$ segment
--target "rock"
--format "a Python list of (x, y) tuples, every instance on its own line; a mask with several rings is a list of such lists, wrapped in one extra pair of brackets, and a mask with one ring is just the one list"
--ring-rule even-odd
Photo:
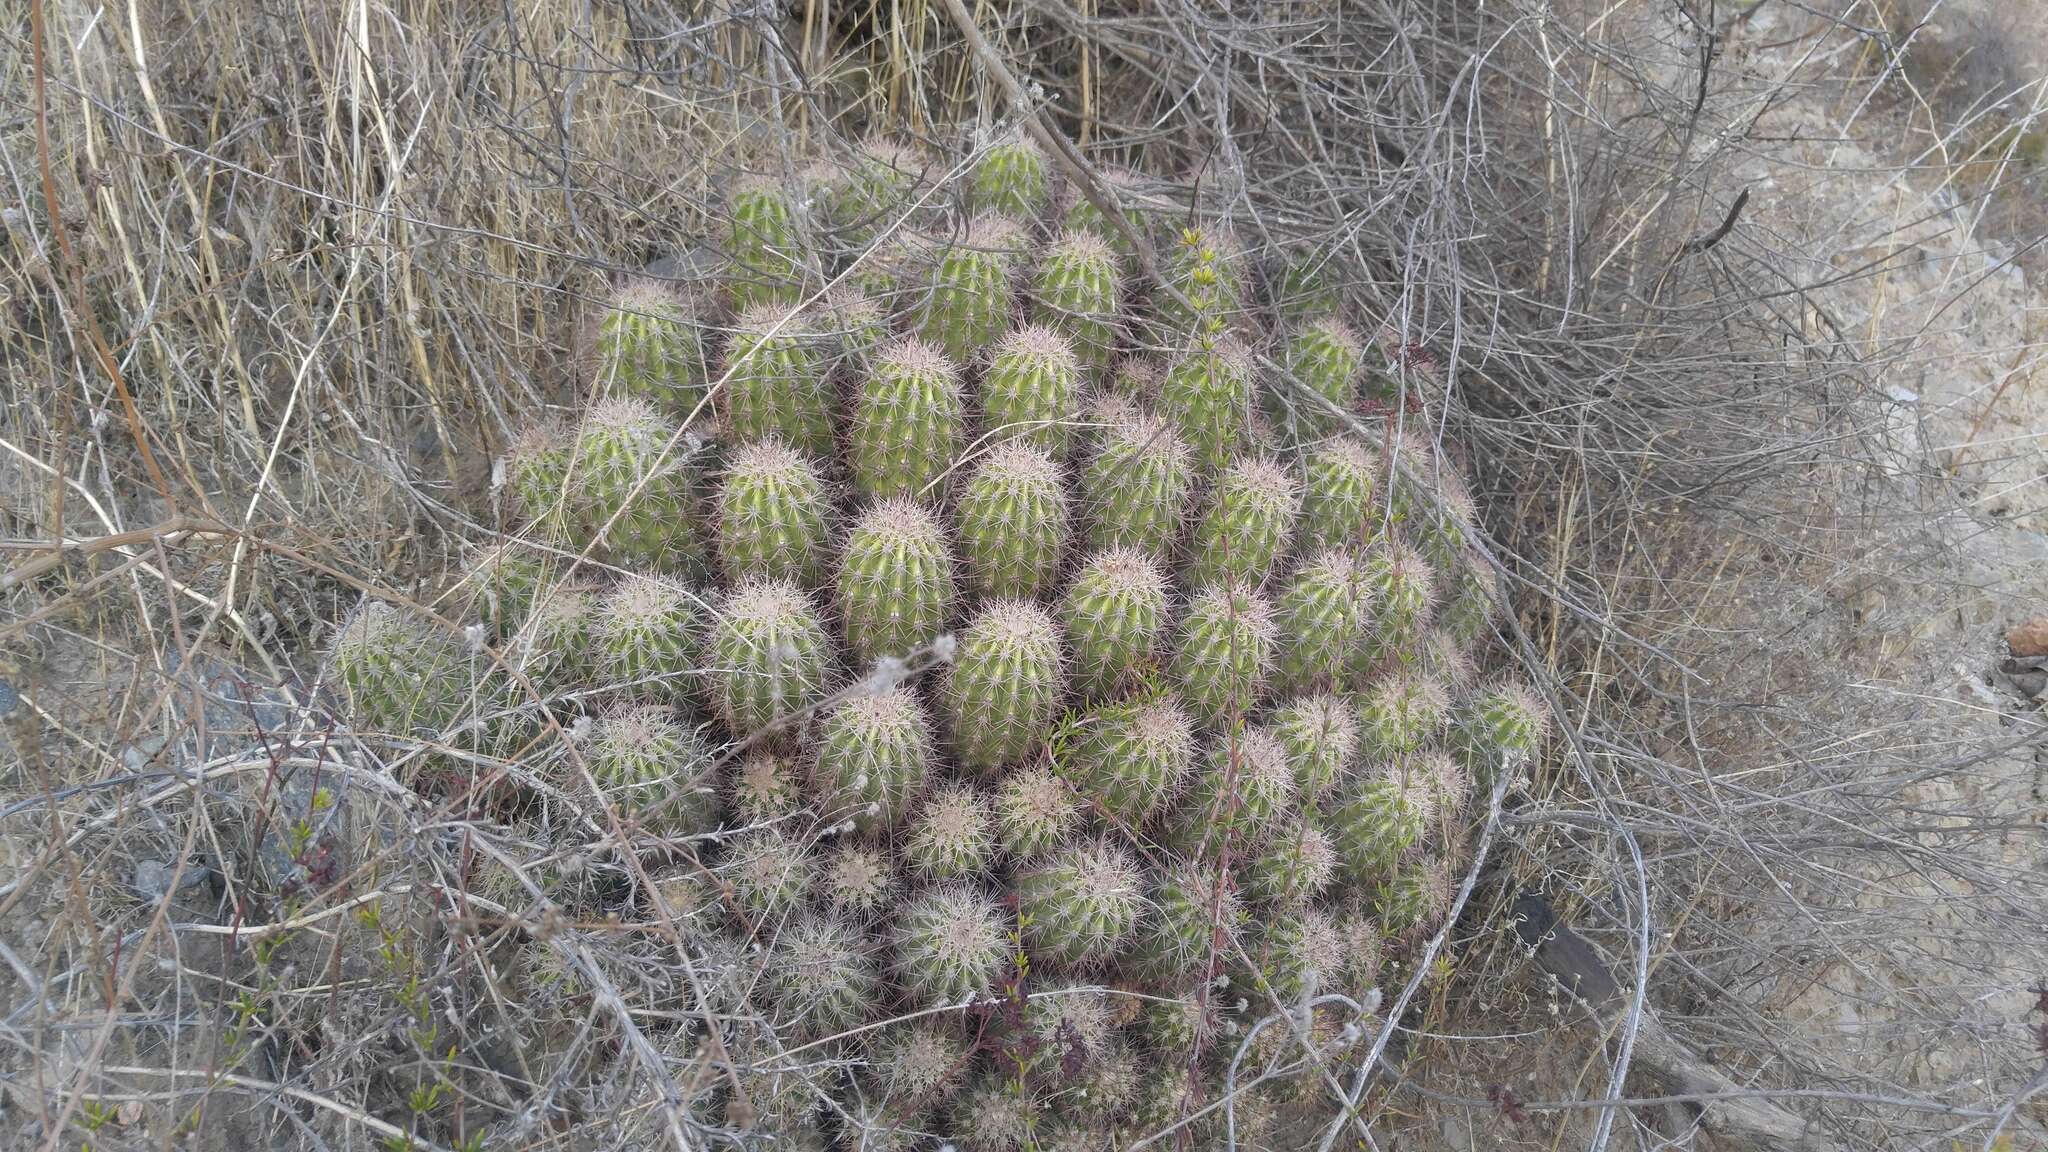
[(2048, 657), (2048, 616), (2034, 616), (2009, 629), (2007, 636), (2007, 642), (2012, 655), (2017, 658)]

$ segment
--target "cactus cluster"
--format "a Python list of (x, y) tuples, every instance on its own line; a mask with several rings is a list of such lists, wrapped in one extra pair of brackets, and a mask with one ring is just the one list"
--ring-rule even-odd
[[(843, 1129), (854, 1147), (906, 1147), (922, 1132), (972, 1151), (1107, 1146), (1198, 1109), (1245, 1023), (1329, 991), (1358, 997), (1443, 921), (1474, 791), (1542, 753), (1545, 709), (1523, 688), (1473, 685), (1466, 671), (1493, 593), (1466, 545), (1469, 511), (1406, 486), (1450, 465), (1385, 427), (1361, 393), (1362, 349), (1323, 280), (1259, 274), (1224, 228), (1129, 221), (1158, 244), (1163, 285), (1145, 285), (1096, 206), (1062, 191), (1038, 149), (1013, 139), (977, 151), (965, 188), (934, 196), (924, 179), (949, 167), (882, 141), (808, 172), (800, 191), (751, 180), (732, 193), (718, 290), (685, 297), (643, 280), (624, 285), (599, 323), (593, 400), (574, 429), (535, 427), (508, 450), (504, 491), (526, 529), (465, 581), (484, 641), (479, 655), (394, 607), (367, 606), (335, 633), (328, 683), (362, 730), (413, 739), (457, 725), (490, 682), (499, 711), (528, 718), (518, 746), (547, 802), (492, 794), (482, 814), (588, 831), (575, 806), (599, 799), (619, 813), (658, 886), (651, 895), (627, 868), (588, 914), (671, 915), (699, 963), (752, 964), (703, 1059), (806, 1045), (847, 1057), (844, 1107), (789, 1103), (788, 1125)], [(1240, 1103), (1241, 1127), (1281, 1097)], [(697, 1019), (695, 1003), (650, 1018)]]

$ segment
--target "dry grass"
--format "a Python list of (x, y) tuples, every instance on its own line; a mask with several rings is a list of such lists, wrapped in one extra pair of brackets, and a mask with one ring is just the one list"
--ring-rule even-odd
[[(546, 843), (399, 786), (406, 762), (381, 761), (311, 705), (325, 629), (364, 596), (434, 604), (466, 553), (507, 529), (490, 464), (522, 421), (581, 403), (575, 365), (588, 300), (701, 229), (735, 170), (772, 171), (881, 127), (953, 147), (1009, 110), (936, 4), (599, 5), (35, 4), (41, 52), (20, 20), (0, 34), (6, 245), (0, 251), (0, 531), (10, 572), (68, 542), (99, 542), (0, 590), (5, 765), (0, 765), (0, 1124), (29, 1146), (614, 1147), (759, 1141), (745, 1117), (696, 1111), (748, 1068), (660, 1050), (702, 979), (659, 923), (565, 923), (536, 899), (540, 882), (624, 882), (589, 846)], [(1833, 318), (1804, 257), (1747, 217), (1703, 249), (1729, 209), (1745, 116), (1812, 83), (1904, 102), (1891, 68), (1828, 56), (1783, 76), (1726, 75), (1696, 49), (1741, 16), (1620, 6), (1607, 15), (1454, 1), (1223, 6), (1028, 2), (978, 12), (992, 39), (1050, 102), (1058, 124), (1097, 159), (1184, 181), (1265, 254), (1308, 245), (1333, 251), (1355, 309), (1413, 362), (1414, 421), (1474, 474), (1521, 615), (1498, 653), (1556, 691), (1569, 738), (1504, 820), (1438, 979), (1386, 990), (1415, 1009), (1382, 1037), (1392, 1066), (1333, 1069), (1381, 1135), (1459, 1112), (1500, 1140), (1597, 1148), (1694, 1140), (1687, 1114), (1600, 1044), (1518, 1123), (1484, 1089), (1549, 1064), (1549, 993), (1520, 960), (1504, 911), (1519, 885), (1542, 886), (1642, 984), (1639, 1002), (1850, 1148), (1975, 1146), (2038, 1079), (2018, 1022), (1955, 1014), (2041, 979), (2039, 880), (2004, 853), (2028, 817), (1914, 790), (1986, 763), (1927, 711), (1873, 717), (1832, 655), (1863, 636), (1833, 616), (1787, 621), (1742, 598), (1731, 572), (1784, 589), (1940, 577), (1948, 507), (1890, 447), (1879, 377), (1888, 357)], [(1884, 895), (1980, 907), (1968, 951), (1902, 942), (1917, 988), (1885, 997), (1896, 1031), (1938, 1029), (1976, 1057), (1931, 1080), (1874, 1081), (1782, 1015), (1828, 951), (1854, 969), (1891, 933)], [(2022, 172), (2033, 112), (1986, 131), (1977, 102), (1922, 105), (1938, 147), (1981, 190)], [(751, 1065), (750, 1099), (836, 1070), (816, 1051)], [(1825, 47), (1859, 43), (1855, 11), (1799, 31)], [(1302, 1140), (1327, 1148), (1343, 1130), (1324, 1100)], [(2041, 727), (2021, 717), (2008, 744), (2031, 751)], [(331, 870), (302, 849), (344, 845)]]

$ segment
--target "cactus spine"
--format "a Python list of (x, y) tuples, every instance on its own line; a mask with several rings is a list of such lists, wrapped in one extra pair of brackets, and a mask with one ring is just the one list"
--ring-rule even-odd
[(1379, 774), (1355, 783), (1330, 819), (1330, 831), (1343, 867), (1355, 883), (1369, 883), (1391, 874), (1401, 859), (1423, 839), (1433, 813), (1428, 783), (1401, 763), (1385, 767)]
[(865, 1022), (882, 1000), (882, 974), (859, 934), (839, 922), (822, 918), (806, 918), (782, 932), (768, 975), (771, 999), (776, 1003), (778, 1020), (795, 1025), (798, 1037), (808, 1041), (834, 1035)]
[(899, 893), (900, 881), (896, 867), (880, 850), (862, 844), (848, 843), (827, 854), (820, 865), (817, 880), (820, 902), (829, 915), (845, 923), (859, 927), (874, 923), (893, 905)]
[(802, 903), (812, 883), (814, 861), (803, 845), (774, 827), (750, 830), (734, 838), (720, 873), (736, 906), (758, 921), (773, 921), (792, 912)]
[(828, 644), (824, 627), (808, 596), (796, 585), (781, 581), (749, 580), (725, 600), (712, 629), (708, 655), (714, 698), (720, 717), (736, 737), (769, 728), (816, 704), (824, 695), (829, 664)]
[(742, 446), (732, 458), (718, 494), (718, 525), (720, 553), (727, 580), (735, 583), (753, 576), (793, 581), (809, 589), (819, 584), (827, 535), (827, 506), (822, 482), (813, 466), (795, 451), (773, 438)]
[(905, 496), (929, 501), (930, 489), (957, 457), (964, 435), (961, 391), (956, 369), (937, 348), (913, 337), (885, 348), (860, 386), (851, 434), (850, 455), (855, 488), (864, 495), (877, 498)]
[(1368, 759), (1382, 762), (1402, 758), (1419, 751), (1443, 729), (1449, 717), (1449, 697), (1441, 685), (1433, 679), (1416, 675), (1399, 674), (1382, 678), (1361, 698), (1358, 709), (1361, 731), (1361, 748)]
[(1246, 723), (1223, 732), (1213, 741), (1186, 797), (1181, 800), (1168, 839), (1171, 846), (1189, 857), (1218, 855), (1232, 839), (1253, 843), (1260, 842), (1292, 807), (1295, 785), (1284, 747), (1266, 728)]
[(991, 450), (969, 478), (957, 504), (957, 520), (970, 589), (980, 597), (1030, 599), (1047, 589), (1057, 572), (1067, 532), (1067, 501), (1057, 464), (1044, 450), (1020, 443), (1005, 443)]
[(1020, 601), (998, 601), (988, 606), (964, 632), (945, 690), (954, 743), (963, 766), (972, 771), (985, 772), (1021, 761), (1029, 756), (1048, 727), (1064, 684), (1059, 627), (1042, 608)]
[(1151, 665), (1163, 634), (1168, 604), (1168, 579), (1158, 565), (1137, 549), (1113, 547), (1094, 554), (1075, 577), (1060, 605), (1060, 615), (1072, 657), (1074, 686), (1085, 695), (1102, 698), (1133, 681)]
[(1180, 864), (1170, 866), (1156, 878), (1136, 932), (1131, 953), (1140, 971), (1160, 982), (1174, 981), (1203, 970), (1225, 951), (1244, 916), (1226, 874), (1214, 869)]
[(1074, 345), (1052, 328), (1034, 324), (1012, 331), (996, 345), (982, 379), (980, 393), (984, 427), (991, 438), (1022, 440), (1063, 459), (1079, 409), (1080, 369)]
[(914, 694), (904, 687), (853, 693), (829, 710), (817, 736), (817, 775), (828, 794), (827, 815), (846, 814), (864, 834), (885, 831), (900, 822), (928, 776), (933, 755), (932, 728)]
[(928, 510), (904, 497), (879, 503), (857, 522), (845, 545), (837, 581), (838, 599), (848, 645), (863, 666), (883, 658), (905, 658), (935, 640), (945, 629), (956, 600), (953, 564), (937, 519)]
[(1275, 905), (1285, 905), (1318, 897), (1336, 877), (1338, 860), (1335, 849), (1329, 838), (1316, 823), (1305, 820), (1283, 826), (1244, 868), (1245, 889), (1253, 898)]
[(1037, 322), (1065, 335), (1072, 343), (1072, 350), (1078, 361), (1099, 372), (1108, 365), (1117, 343), (1119, 306), (1122, 288), (1118, 256), (1108, 241), (1090, 231), (1069, 231), (1048, 251), (1033, 283), (1033, 315)]
[(1300, 484), (1279, 463), (1261, 458), (1238, 459), (1217, 479), (1195, 537), (1191, 577), (1198, 583), (1256, 585), (1277, 566), (1289, 547), (1300, 503)]
[(1550, 728), (1549, 711), (1538, 696), (1520, 683), (1507, 682), (1487, 690), (1462, 709), (1458, 717), (1459, 741), (1469, 771), (1482, 785), (1490, 787), (1502, 769), (1519, 770), (1539, 753)]
[(1394, 541), (1376, 550), (1366, 563), (1365, 573), (1376, 608), (1375, 625), (1371, 641), (1363, 651), (1376, 662), (1411, 663), (1419, 656), (1435, 605), (1435, 591), (1429, 566), (1413, 549)]

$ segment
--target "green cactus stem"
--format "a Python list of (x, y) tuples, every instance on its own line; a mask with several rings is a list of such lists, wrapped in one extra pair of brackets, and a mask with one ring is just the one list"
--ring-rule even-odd
[(953, 741), (963, 767), (973, 772), (986, 772), (1025, 760), (1038, 746), (1047, 731), (1064, 685), (1060, 631), (1051, 616), (1038, 606), (1020, 601), (999, 600), (987, 605), (963, 633), (944, 692)]
[(1195, 479), (1193, 456), (1185, 442), (1163, 421), (1138, 409), (1125, 407), (1100, 413), (1104, 425), (1094, 430), (1097, 446), (1086, 467), (1081, 482), (1081, 505), (1089, 520), (1088, 542), (1091, 549), (1131, 547), (1163, 560), (1171, 555), (1181, 531)]
[(1032, 284), (1033, 315), (1036, 322), (1067, 337), (1076, 361), (1099, 373), (1110, 365), (1117, 346), (1120, 330), (1120, 304), (1123, 286), (1118, 253), (1110, 241), (1091, 231), (1068, 231), (1046, 252)]
[(966, 566), (969, 588), (980, 598), (1032, 599), (1047, 589), (1056, 576), (1068, 531), (1067, 499), (1057, 463), (1046, 451), (1021, 442), (999, 444), (985, 455), (969, 477), (961, 493), (956, 512), (962, 557)]
[(1252, 457), (1235, 460), (1216, 480), (1194, 537), (1190, 579), (1199, 584), (1233, 583), (1255, 587), (1273, 572), (1288, 552), (1300, 506), (1300, 483), (1277, 461)]
[(1383, 469), (1378, 454), (1356, 439), (1345, 437), (1321, 443), (1308, 451), (1304, 458), (1305, 486), (1300, 524), (1303, 549), (1318, 550), (1345, 548), (1362, 549), (1376, 542), (1384, 533), (1383, 518), (1376, 501)]
[(1038, 962), (1058, 966), (1071, 966), (1103, 961), (1112, 955), (1134, 928), (1143, 902), (1142, 872), (1128, 852), (1107, 840), (1059, 851), (1015, 877), (1021, 927), (1027, 952)]
[(1093, 554), (1075, 576), (1061, 602), (1059, 614), (1067, 636), (1075, 688), (1089, 697), (1104, 698), (1135, 682), (1151, 668), (1164, 633), (1168, 606), (1169, 581), (1164, 571), (1142, 551), (1125, 547), (1112, 547)]
[(989, 799), (971, 785), (957, 784), (938, 789), (924, 803), (911, 822), (901, 849), (909, 869), (924, 880), (953, 880), (971, 878), (989, 870), (996, 845), (995, 813)]
[(1282, 691), (1346, 690), (1374, 626), (1372, 591), (1365, 569), (1350, 552), (1330, 550), (1316, 555), (1295, 574), (1279, 600), (1279, 650), (1276, 683)]
[(902, 910), (895, 925), (892, 973), (906, 999), (919, 1007), (934, 1008), (955, 1005), (987, 995), (1010, 960), (1009, 925), (999, 905), (979, 889), (963, 885), (946, 885), (922, 891)]
[(1034, 219), (1043, 213), (1050, 201), (1050, 183), (1045, 154), (1036, 144), (1019, 135), (988, 147), (976, 162), (972, 176), (973, 201), (977, 211), (999, 213), (1025, 220)]
[(726, 427), (737, 442), (776, 438), (813, 460), (829, 460), (834, 456), (833, 398), (827, 381), (825, 343), (815, 330), (815, 316), (777, 304), (768, 304), (748, 309), (737, 318), (723, 361), (721, 406)]
[(1081, 372), (1074, 345), (1059, 330), (1034, 323), (1011, 331), (995, 346), (981, 380), (982, 425), (991, 440), (1022, 440), (1063, 459), (1075, 425), (1079, 417)]
[(1079, 801), (1065, 783), (1050, 771), (1041, 767), (1031, 767), (1011, 773), (1001, 784), (996, 797), (996, 826), (1001, 849), (1015, 859), (1026, 860), (1046, 856), (1061, 844), (1079, 825), (1081, 816)]
[(915, 695), (905, 687), (894, 687), (883, 690), (852, 692), (828, 711), (816, 736), (817, 776), (828, 797), (825, 806), (827, 816), (846, 815), (860, 832), (871, 834), (885, 831), (901, 822), (929, 774), (933, 756), (932, 727)]
[(1016, 301), (1016, 278), (1025, 239), (1017, 222), (1001, 215), (983, 215), (972, 220), (960, 240), (941, 251), (914, 312), (914, 329), (958, 363), (973, 363), (1007, 331)]
[(857, 521), (844, 546), (837, 581), (838, 600), (847, 643), (862, 667), (884, 658), (905, 659), (933, 642), (945, 631), (957, 599), (953, 564), (940, 524), (932, 512), (905, 497), (877, 503)]
[(1328, 693), (1299, 697), (1276, 711), (1269, 726), (1284, 748), (1299, 794), (1307, 800), (1319, 799), (1353, 771), (1360, 729), (1360, 720), (1344, 698)]
[(735, 274), (726, 282), (732, 306), (736, 311), (767, 304), (793, 305), (801, 299), (808, 268), (802, 245), (796, 208), (785, 190), (771, 180), (752, 178), (743, 181), (732, 195), (729, 207), (728, 250)]
[(675, 419), (683, 419), (695, 412), (707, 395), (707, 364), (698, 322), (685, 297), (674, 286), (655, 280), (636, 278), (625, 281), (615, 292), (598, 324), (597, 343), (599, 381), (619, 394), (644, 399)]
[(1275, 655), (1275, 626), (1271, 606), (1257, 594), (1243, 589), (1211, 586), (1198, 593), (1187, 609), (1169, 673), (1193, 713), (1206, 723), (1220, 723), (1245, 716), (1261, 696), (1271, 674)]
[(1170, 367), (1160, 387), (1159, 403), (1162, 412), (1189, 445), (1202, 468), (1218, 473), (1228, 466), (1232, 458), (1249, 446), (1249, 426), (1253, 386), (1252, 362), (1243, 347), (1230, 339), (1201, 345), (1180, 357)]
[(1141, 829), (1193, 769), (1196, 747), (1193, 722), (1174, 697), (1162, 697), (1104, 705), (1078, 718), (1064, 735), (1064, 750), (1056, 765), (1083, 799), (1098, 806), (1111, 821), (1130, 829)]
[(737, 583), (751, 576), (792, 581), (811, 589), (822, 579), (829, 507), (822, 481), (812, 464), (778, 439), (770, 438), (741, 446), (733, 454), (719, 488), (717, 503), (719, 554), (728, 582)]
[(600, 611), (596, 647), (609, 683), (617, 689), (646, 698), (675, 701), (685, 698), (691, 686), (687, 679), (694, 669), (699, 604), (687, 590), (669, 581), (651, 578), (632, 578), (618, 585), (605, 599)]
[(871, 498), (904, 496), (930, 502), (936, 499), (935, 485), (958, 456), (964, 437), (963, 403), (958, 373), (937, 346), (910, 336), (884, 348), (859, 386), (851, 429), (850, 458), (855, 490)]
[(711, 630), (707, 654), (714, 701), (719, 716), (736, 738), (744, 738), (800, 714), (823, 699), (830, 662), (825, 628), (806, 592), (789, 582), (749, 579), (724, 599)]

